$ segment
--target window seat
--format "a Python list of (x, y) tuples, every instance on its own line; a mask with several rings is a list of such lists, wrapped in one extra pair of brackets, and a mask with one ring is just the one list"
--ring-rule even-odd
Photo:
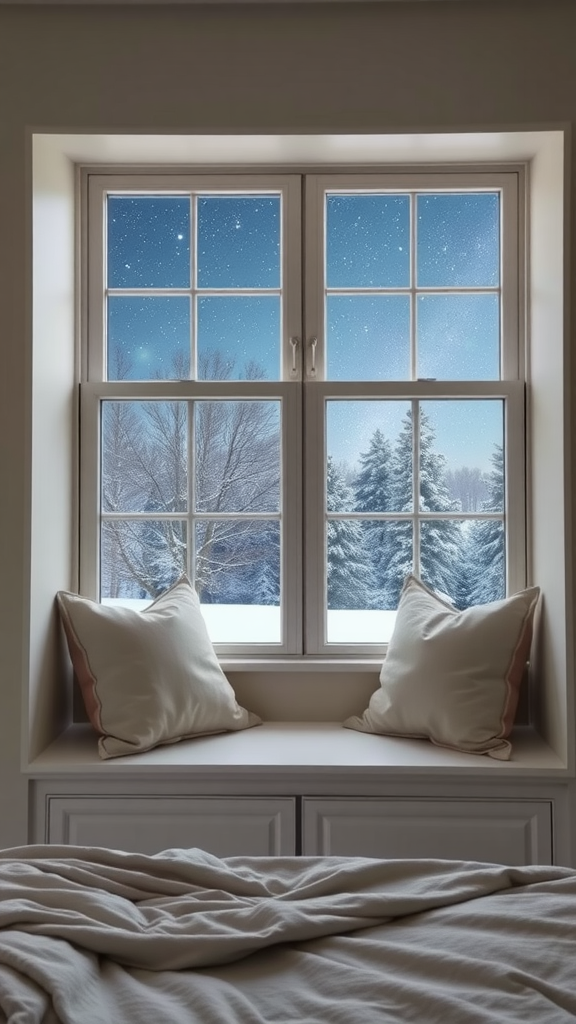
[(235, 776), (246, 778), (271, 768), (286, 778), (309, 775), (312, 770), (316, 778), (336, 775), (344, 769), (346, 776), (380, 777), (384, 774), (407, 776), (421, 775), (486, 777), (563, 776), (567, 771), (566, 765), (531, 727), (516, 726), (511, 737), (513, 748), (511, 761), (503, 762), (484, 756), (466, 754), (438, 747), (427, 741), (371, 735), (342, 728), (340, 722), (281, 722), (267, 721), (261, 726), (236, 733), (210, 735), (159, 747), (147, 752), (103, 761), (98, 756), (96, 736), (90, 725), (76, 724), (70, 726), (26, 767), (26, 773), (34, 777), (65, 774), (141, 776), (162, 774), (229, 775), (232, 768)]

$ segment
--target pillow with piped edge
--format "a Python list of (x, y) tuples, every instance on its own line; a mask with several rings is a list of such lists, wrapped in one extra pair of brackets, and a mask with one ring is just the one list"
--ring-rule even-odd
[(343, 723), (346, 728), (386, 735), (429, 739), (435, 744), (468, 753), (483, 754), (502, 760), (509, 760), (511, 753), (510, 735), (517, 707), (520, 686), (530, 654), (534, 617), (540, 591), (536, 586), (502, 600), (458, 610), (411, 574), (404, 583), (394, 628), (380, 675), (380, 688), (373, 694), (363, 715), (350, 717)]
[(198, 735), (240, 730), (261, 724), (261, 719), (238, 705), (233, 688), (220, 667), (206, 628), (197, 595), (188, 578), (184, 576), (143, 610), (100, 604), (71, 592), (59, 591), (57, 601), (71, 659), (90, 721), (99, 734), (99, 753), (103, 759), (146, 751), (158, 745), (174, 743)]

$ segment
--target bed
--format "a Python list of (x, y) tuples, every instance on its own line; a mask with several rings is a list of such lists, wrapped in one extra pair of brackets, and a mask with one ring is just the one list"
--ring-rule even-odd
[(99, 848), (42, 845), (0, 851), (0, 1021), (15, 1024), (367, 1024), (510, 1024), (565, 1024), (576, 1019), (576, 870), (545, 866), (518, 867), (451, 861), (388, 861), (363, 858), (218, 858), (202, 850), (169, 850), (153, 857)]

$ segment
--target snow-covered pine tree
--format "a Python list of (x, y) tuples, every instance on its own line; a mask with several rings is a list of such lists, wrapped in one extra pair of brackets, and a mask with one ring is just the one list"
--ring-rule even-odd
[(248, 571), (246, 593), (243, 603), (258, 605), (280, 605), (280, 531), (276, 522), (259, 522), (253, 531), (257, 540), (255, 547), (259, 556), (253, 568)]
[[(420, 574), (423, 581), (436, 590), (453, 599), (456, 583), (462, 540), (460, 524), (453, 520), (432, 520), (421, 523), (420, 536)], [(429, 418), (420, 406), (420, 510), (430, 512), (453, 512), (459, 510), (458, 503), (451, 499), (445, 480), (446, 458), (434, 449), (435, 434)]]
[[(399, 512), (413, 512), (413, 436), (412, 413), (409, 409), (402, 422), (401, 429), (394, 450), (392, 462), (392, 507)], [(387, 607), (394, 610), (398, 605), (401, 590), (406, 576), (413, 571), (413, 549), (412, 526), (409, 522), (391, 521), (389, 526), (388, 598)]]
[[(355, 609), (359, 610), (371, 607), (373, 586), (371, 570), (367, 560), (364, 545), (364, 535), (360, 522), (353, 520), (336, 519), (328, 521), (327, 530), (327, 586), (328, 608), (332, 610)], [(352, 489), (347, 485), (341, 472), (335, 465), (330, 455), (327, 461), (327, 511), (332, 512), (346, 512), (354, 509), (354, 495)]]
[[(451, 520), (431, 519), (420, 523), (420, 577), (432, 588), (450, 597), (454, 593), (461, 542), (460, 524)], [(457, 504), (451, 499), (445, 482), (446, 466), (445, 456), (435, 450), (435, 433), (429, 419), (421, 405), (419, 415), (420, 482), (419, 507), (422, 512), (446, 512), (459, 510)], [(394, 507), (399, 511), (413, 511), (413, 420), (410, 409), (404, 419), (394, 453)], [(393, 525), (393, 549), (389, 566), (391, 596), (396, 606), (404, 579), (413, 569), (412, 531), (409, 523), (398, 522)]]
[[(358, 511), (366, 513), (378, 513), (394, 511), (393, 449), (391, 443), (378, 427), (370, 440), (368, 450), (360, 455), (360, 469), (354, 482), (355, 500), (355, 507)], [(384, 520), (364, 521), (362, 527), (366, 551), (370, 554), (374, 582), (373, 607), (387, 609), (396, 605), (390, 603), (389, 562), (393, 552), (394, 534), (397, 524)]]
[[(479, 520), (474, 523), (470, 531), (471, 550), (470, 571), (470, 581), (467, 599), (467, 605), (486, 603), (504, 598), (506, 587), (504, 532), (501, 520)], [(482, 512), (504, 512), (504, 457), (502, 445), (495, 445), (492, 457), (492, 469), (490, 475), (490, 497), (483, 503)]]

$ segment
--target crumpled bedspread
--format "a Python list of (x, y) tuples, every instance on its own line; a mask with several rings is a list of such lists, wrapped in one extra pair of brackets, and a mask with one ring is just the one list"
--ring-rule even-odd
[[(422, 1004), (422, 1017), (408, 1013), (402, 988), (399, 1010), (368, 991), (366, 1004), (350, 1005), (342, 1022), (411, 1021), (471, 1023), (477, 1020), (531, 1021), (528, 999), (522, 998), (518, 1017), (475, 1017), (479, 1001), (470, 998), (470, 1015), (462, 1010), (462, 992), (471, 992), (479, 980), (472, 978), (468, 952), (457, 938), (452, 965), (447, 958), (448, 939), (468, 909), (470, 918), (487, 906), (478, 940), (480, 958), (507, 934), (516, 945), (524, 907), (526, 938), (535, 930), (545, 955), (546, 942), (564, 942), (571, 972), (576, 979), (576, 871), (560, 867), (518, 867), (442, 861), (391, 861), (351, 858), (218, 858), (198, 849), (167, 851), (153, 857), (103, 849), (66, 846), (34, 846), (0, 851), (0, 1024), (153, 1024), (185, 1022), (259, 1024), (269, 1021), (335, 1021), (350, 992), (349, 978), (340, 992), (339, 977), (347, 976), (346, 964), (355, 963), (358, 978), (373, 959), (373, 944), (383, 943), (381, 962), (404, 948), (398, 970), (412, 974), (405, 936), (413, 926), (415, 957), (432, 957), (436, 978), (461, 987), (455, 997), (461, 1016), (451, 1016), (445, 1005), (436, 1018), (416, 980), (416, 1006)], [(333, 1003), (326, 1016), (288, 1016), (282, 1007), (296, 1004), (295, 978), (314, 1006), (316, 966), (321, 989), (328, 966), (333, 978)], [(538, 1024), (576, 1020), (576, 980), (571, 991), (560, 986), (560, 995), (546, 996), (550, 1006)], [(292, 955), (314, 952), (314, 971), (294, 975)], [(266, 978), (262, 999), (283, 1016), (265, 1016), (256, 996)], [(356, 963), (362, 945), (350, 941), (364, 933), (367, 960)], [(270, 978), (278, 988), (270, 1004)], [(253, 974), (253, 1000), (246, 984)], [(536, 987), (541, 998), (546, 979)]]

